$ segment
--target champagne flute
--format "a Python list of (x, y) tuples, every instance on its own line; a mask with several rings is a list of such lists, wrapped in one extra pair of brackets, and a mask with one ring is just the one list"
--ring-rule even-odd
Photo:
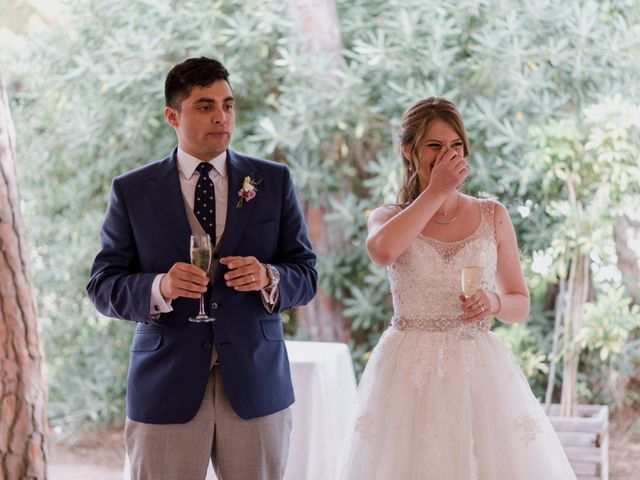
[[(212, 247), (210, 237), (208, 234), (197, 234), (195, 235), (191, 235), (190, 246), (190, 255), (191, 263), (205, 271), (209, 275), (212, 253)], [(204, 308), (204, 293), (201, 293), (199, 311), (198, 316), (189, 318), (190, 321), (195, 322), (210, 322), (216, 319), (207, 315)]]
[(461, 272), (461, 276), (462, 290), (466, 298), (468, 298), (476, 292), (480, 287), (483, 274), (483, 266), (468, 266), (466, 267), (462, 267)]

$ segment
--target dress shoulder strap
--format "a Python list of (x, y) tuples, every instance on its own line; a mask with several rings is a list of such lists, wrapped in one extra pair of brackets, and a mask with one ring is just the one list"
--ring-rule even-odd
[(480, 200), (480, 205), (482, 218), (482, 222), (486, 225), (486, 231), (491, 233), (494, 239), (497, 240), (496, 234), (495, 223), (495, 210), (497, 202), (495, 198), (485, 198)]

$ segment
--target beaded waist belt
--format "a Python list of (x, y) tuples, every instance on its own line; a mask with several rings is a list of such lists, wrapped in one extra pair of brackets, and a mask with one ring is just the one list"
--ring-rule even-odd
[(412, 318), (401, 316), (394, 316), (391, 321), (391, 326), (399, 330), (417, 330), (435, 332), (485, 332), (490, 330), (491, 326), (491, 320), (487, 318), (481, 320), (468, 323), (459, 320), (454, 317), (432, 317)]

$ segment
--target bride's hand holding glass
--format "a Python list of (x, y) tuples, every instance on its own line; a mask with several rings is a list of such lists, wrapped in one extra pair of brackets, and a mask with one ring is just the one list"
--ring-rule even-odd
[(484, 270), (482, 266), (469, 266), (461, 268), (461, 281), (462, 293), (460, 296), (461, 306), (464, 313), (460, 320), (467, 322), (479, 321), (492, 314), (491, 302), (488, 292), (481, 288), (483, 273)]

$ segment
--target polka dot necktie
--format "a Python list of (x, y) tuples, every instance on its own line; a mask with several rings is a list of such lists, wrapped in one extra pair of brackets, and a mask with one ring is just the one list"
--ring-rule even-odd
[(216, 237), (215, 196), (215, 192), (213, 183), (209, 175), (210, 170), (213, 168), (212, 164), (205, 162), (201, 162), (196, 168), (200, 175), (196, 187), (194, 202), (194, 212), (199, 222), (207, 234), (209, 234), (213, 243), (215, 243)]

